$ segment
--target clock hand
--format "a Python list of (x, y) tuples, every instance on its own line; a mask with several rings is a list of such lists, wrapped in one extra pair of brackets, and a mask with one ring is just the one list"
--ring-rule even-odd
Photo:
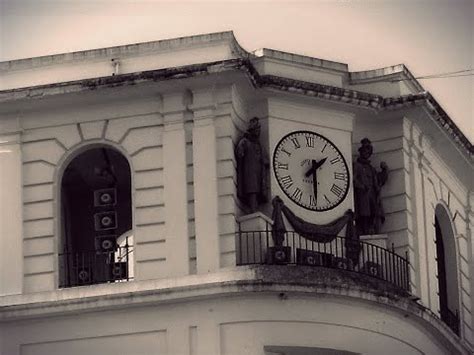
[(305, 174), (305, 177), (310, 177), (308, 176), (313, 175), (313, 191), (315, 199), (316, 201), (317, 197), (317, 177), (316, 173), (318, 165), (318, 163), (317, 161), (313, 159), (311, 162), (312, 162), (311, 167)]
[(317, 200), (317, 173), (318, 163), (317, 161), (313, 159), (312, 162), (311, 172), (313, 176), (313, 191), (315, 199), (316, 202)]
[(316, 173), (317, 171), (318, 170), (314, 169), (313, 180), (313, 188), (314, 198), (316, 202), (317, 205), (317, 173)]
[(315, 169), (317, 169), (322, 166), (327, 159), (327, 158), (328, 157), (324, 158), (315, 164)]
[(305, 177), (309, 177), (310, 175), (314, 174), (317, 169), (322, 166), (327, 159), (328, 158), (324, 158), (318, 162), (316, 160), (312, 160), (312, 165), (310, 169), (305, 173)]
[(316, 165), (317, 164), (315, 160), (312, 160), (312, 165), (310, 169), (305, 173), (305, 177), (309, 177), (310, 175), (314, 174), (314, 173), (316, 169), (315, 167)]

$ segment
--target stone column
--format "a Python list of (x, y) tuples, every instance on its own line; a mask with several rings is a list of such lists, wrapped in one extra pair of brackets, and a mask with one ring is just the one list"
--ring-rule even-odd
[[(423, 236), (425, 254), (423, 256), (426, 258), (422, 261), (420, 253), (420, 272), (426, 274), (427, 290), (427, 300), (422, 300), (424, 305), (433, 310), (439, 309), (438, 280), (436, 275), (432, 270), (437, 270), (436, 255), (435, 228), (434, 224), (435, 212), (433, 208), (430, 208), (430, 201), (436, 203), (436, 199), (430, 198), (430, 186), (427, 178), (430, 174), (428, 167), (429, 162), (425, 157), (422, 151), (418, 156), (418, 168), (420, 180), (420, 191), (417, 195), (421, 198), (422, 204), (421, 212), (423, 215), (422, 219), (424, 235)], [(424, 271), (421, 267), (425, 268)]]
[(163, 144), (163, 169), (164, 191), (165, 228), (166, 244), (166, 257), (168, 272), (168, 276), (180, 276), (189, 274), (189, 250), (187, 186), (186, 175), (186, 146), (184, 124), (186, 113), (186, 101), (184, 93), (176, 93), (163, 96), (163, 112), (164, 121)]
[(194, 115), (193, 140), (193, 161), (194, 183), (195, 224), (196, 240), (197, 274), (217, 271), (220, 266), (220, 249), (218, 223), (218, 196), (217, 173), (216, 138), (216, 131), (214, 123), (214, 108), (212, 92), (208, 91), (194, 93), (193, 107)]
[(0, 135), (0, 239), (2, 247), (0, 249), (0, 296), (18, 294), (22, 294), (23, 264), (22, 221), (22, 164), (20, 140), (20, 134), (15, 133), (8, 135)]
[(220, 341), (218, 328), (219, 326), (216, 322), (212, 317), (203, 318), (199, 323), (197, 330), (197, 344), (196, 355), (219, 354), (219, 345)]
[(416, 248), (417, 254), (414, 258), (410, 258), (410, 262), (414, 264), (416, 268), (416, 273), (417, 295), (424, 304), (429, 304), (429, 288), (428, 284), (429, 266), (427, 256), (425, 221), (425, 201), (423, 187), (422, 163), (421, 156), (422, 152), (415, 147), (414, 142), (410, 142), (410, 195), (412, 204), (413, 224), (413, 232), (416, 237)]

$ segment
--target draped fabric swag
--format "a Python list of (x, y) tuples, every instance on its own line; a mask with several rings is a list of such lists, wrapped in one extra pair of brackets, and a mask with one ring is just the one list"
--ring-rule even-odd
[(359, 238), (354, 230), (354, 214), (352, 210), (347, 210), (344, 215), (327, 224), (316, 224), (305, 221), (294, 214), (284, 203), (278, 195), (272, 199), (273, 209), (272, 218), (274, 222), (272, 232), (272, 237), (276, 246), (282, 246), (285, 238), (286, 228), (282, 215), (285, 215), (288, 221), (297, 233), (303, 237), (314, 242), (321, 243), (328, 243), (332, 242), (345, 226), (345, 244), (347, 257), (355, 262), (357, 261), (360, 250)]

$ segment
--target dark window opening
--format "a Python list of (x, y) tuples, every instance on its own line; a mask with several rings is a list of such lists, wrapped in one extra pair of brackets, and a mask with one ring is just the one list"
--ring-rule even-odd
[(133, 277), (133, 261), (131, 257), (133, 249), (133, 243), (131, 234), (132, 224), (131, 193), (131, 178), (130, 167), (127, 160), (122, 154), (115, 150), (104, 146), (91, 149), (80, 154), (71, 161), (64, 172), (61, 183), (61, 243), (59, 259), (60, 267), (60, 287), (69, 287), (90, 284), (128, 280)]
[(437, 217), (435, 217), (436, 247), (438, 279), (440, 314), (442, 321), (446, 323), (455, 333), (459, 335), (459, 317), (457, 308), (453, 309), (452, 304), (457, 302), (452, 295), (452, 294), (456, 295), (458, 293), (449, 289), (448, 282), (450, 281), (452, 287), (458, 284), (452, 280), (456, 278), (456, 274), (452, 274), (451, 269), (454, 262), (454, 266), (457, 261), (448, 259), (445, 247), (446, 239), (442, 232), (442, 229), (439, 221)]

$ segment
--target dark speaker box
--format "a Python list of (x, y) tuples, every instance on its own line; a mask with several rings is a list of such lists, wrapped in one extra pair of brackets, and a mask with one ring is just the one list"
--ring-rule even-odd
[(115, 188), (106, 188), (108, 189), (103, 189), (95, 190), (94, 193), (94, 207), (111, 206), (115, 206), (117, 202), (117, 200), (116, 196), (117, 196)]
[(92, 283), (92, 271), (90, 267), (82, 266), (77, 269), (77, 275), (76, 273), (77, 278), (77, 282), (79, 285), (83, 285)]
[(111, 264), (111, 271), (110, 269), (111, 275), (111, 279), (114, 280), (120, 280), (127, 279), (128, 277), (128, 263), (126, 262), (116, 262)]
[(105, 235), (103, 236), (96, 236), (95, 239), (95, 250), (102, 253), (113, 252), (117, 250), (116, 236), (114, 235)]
[(367, 274), (376, 277), (382, 277), (382, 268), (380, 264), (374, 262), (368, 261), (364, 264), (362, 271)]
[(333, 267), (336, 268), (346, 270), (353, 270), (354, 268), (352, 260), (348, 259), (349, 258), (337, 257), (333, 257), (332, 262)]
[(269, 247), (267, 251), (267, 262), (270, 264), (287, 264), (291, 262), (291, 247), (278, 247), (274, 246), (276, 247)]
[(332, 254), (319, 252), (303, 249), (297, 249), (297, 264), (313, 266), (327, 266), (327, 267), (331, 266), (332, 260)]
[(117, 216), (115, 211), (108, 211), (106, 212), (102, 212), (94, 214), (95, 230), (98, 231), (109, 230), (118, 228), (117, 227)]

